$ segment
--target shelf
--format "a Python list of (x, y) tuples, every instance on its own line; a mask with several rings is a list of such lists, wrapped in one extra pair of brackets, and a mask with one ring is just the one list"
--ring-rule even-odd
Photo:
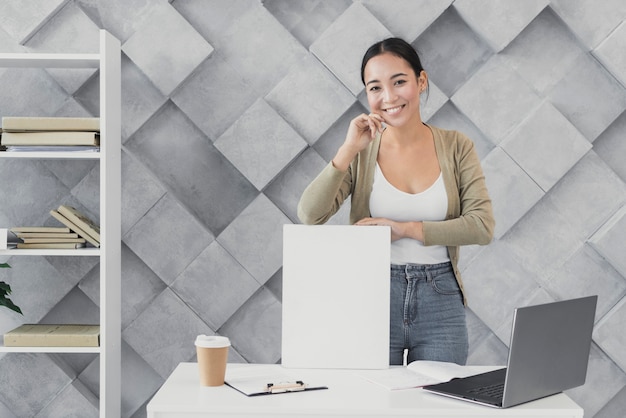
[(24, 67), (57, 68), (99, 68), (100, 62), (100, 54), (65, 54), (43, 53), (0, 53), (0, 67), (26, 68)]
[(35, 151), (31, 152), (12, 152), (0, 151), (0, 158), (4, 158), (43, 159), (74, 159), (97, 160), (101, 158), (101, 152), (39, 152)]
[(101, 347), (6, 347), (2, 344), (0, 344), (0, 353), (92, 353), (99, 354), (101, 351)]
[[(98, 162), (99, 178), (100, 227), (103, 245), (99, 248), (89, 247), (77, 249), (12, 249), (0, 250), (0, 257), (25, 256), (90, 256), (99, 258), (99, 305), (100, 347), (5, 347), (0, 343), (0, 356), (4, 353), (92, 353), (98, 355), (99, 371), (99, 392), (99, 418), (119, 418), (121, 414), (121, 280), (121, 110), (121, 48), (119, 40), (105, 30), (100, 30), (100, 48), (97, 54), (53, 53), (0, 53), (0, 68), (39, 68), (92, 69), (98, 71), (99, 85), (99, 113), (102, 145), (99, 152), (80, 152), (38, 149), (33, 151), (11, 152), (0, 152), (0, 163), (15, 159), (69, 160), (73, 161), (90, 160)], [(12, 91), (10, 86), (2, 86), (8, 89), (7, 94), (19, 94)]]
[(99, 248), (64, 249), (17, 249), (13, 248), (13, 249), (0, 250), (0, 256), (100, 256), (101, 252)]

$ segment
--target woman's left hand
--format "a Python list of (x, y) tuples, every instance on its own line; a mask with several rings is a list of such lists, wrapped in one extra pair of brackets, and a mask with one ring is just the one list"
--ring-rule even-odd
[(391, 241), (395, 241), (402, 238), (410, 238), (417, 239), (421, 241), (423, 240), (421, 232), (422, 233), (421, 222), (398, 222), (385, 218), (374, 218), (368, 217), (362, 219), (355, 223), (355, 225), (364, 226), (389, 226), (391, 229)]

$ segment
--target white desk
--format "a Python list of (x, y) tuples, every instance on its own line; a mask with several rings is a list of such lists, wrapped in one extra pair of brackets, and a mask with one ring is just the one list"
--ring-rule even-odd
[[(148, 418), (237, 417), (295, 417), (299, 416), (332, 418), (345, 417), (482, 417), (509, 417), (526, 418), (583, 417), (583, 410), (564, 393), (507, 409), (497, 409), (446, 398), (417, 389), (410, 389), (393, 391), (364, 379), (354, 370), (304, 370), (284, 369), (279, 365), (272, 366), (280, 373), (285, 370), (292, 375), (298, 375), (300, 379), (327, 385), (329, 389), (303, 392), (248, 397), (227, 386), (215, 387), (200, 387), (196, 363), (180, 363), (146, 407)], [(228, 364), (227, 372), (242, 367), (268, 367), (263, 365)]]

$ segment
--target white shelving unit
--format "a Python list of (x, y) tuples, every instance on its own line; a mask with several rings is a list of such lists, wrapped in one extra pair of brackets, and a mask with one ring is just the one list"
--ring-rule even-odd
[(72, 250), (0, 250), (0, 256), (86, 256), (99, 257), (100, 279), (100, 347), (0, 347), (0, 352), (63, 353), (99, 353), (100, 371), (99, 411), (101, 418), (119, 418), (121, 409), (121, 351), (121, 261), (121, 111), (121, 56), (120, 41), (104, 30), (100, 30), (100, 52), (96, 54), (56, 54), (20, 53), (0, 54), (0, 67), (79, 68), (99, 68), (100, 86), (100, 152), (86, 153), (56, 152), (0, 152), (0, 158), (61, 159), (71, 160), (80, 159), (98, 159), (100, 169), (100, 248), (88, 248)]

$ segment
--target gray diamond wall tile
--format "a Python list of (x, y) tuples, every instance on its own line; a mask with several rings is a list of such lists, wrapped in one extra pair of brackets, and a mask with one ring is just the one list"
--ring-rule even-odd
[(282, 225), (292, 223), (268, 198), (261, 194), (217, 237), (217, 241), (262, 285), (282, 266)]
[(626, 48), (626, 25), (623, 21), (595, 50), (594, 53), (602, 63), (623, 85), (626, 85), (626, 60), (621, 52)]
[(327, 163), (312, 148), (308, 148), (296, 159), (265, 189), (264, 194), (283, 212), (295, 223), (300, 222), (297, 216), (296, 210), (299, 199), (307, 185), (317, 176)]
[(351, 0), (316, 1), (298, 2), (287, 0), (265, 0), (263, 4), (280, 22), (295, 37), (306, 47), (310, 46), (324, 30), (352, 4)]
[[(619, 368), (615, 363), (607, 359), (600, 349), (592, 343), (586, 382), (584, 386), (567, 391), (568, 395), (572, 396), (575, 401), (582, 405), (585, 405), (585, 415), (598, 417), (598, 415), (594, 415), (600, 408), (612, 399), (622, 388), (626, 387), (626, 380), (623, 374)], [(605, 415), (599, 414), (600, 417), (610, 418), (620, 416), (621, 412), (617, 415)], [(602, 388), (596, 391), (592, 388)]]
[(194, 340), (198, 334), (213, 334), (212, 330), (177, 296), (171, 290), (167, 289), (157, 297), (153, 303), (132, 323), (122, 333), (125, 340), (152, 368), (158, 372), (161, 377), (167, 378), (179, 362), (189, 361), (195, 354)]
[[(11, 269), (7, 272), (3, 272), (3, 278), (12, 288), (11, 300), (22, 309), (24, 315), (19, 317), (20, 323), (15, 326), (25, 323), (38, 323), (72, 288), (72, 284), (67, 280), (42, 257), (15, 257), (10, 259)], [(2, 333), (10, 330), (11, 328), (2, 329)], [(43, 293), (41, 289), (47, 289)]]
[(287, 31), (278, 22), (259, 2), (249, 2), (250, 6), (246, 12), (236, 18), (232, 24), (227, 26), (224, 31), (210, 41), (219, 38), (224, 59), (243, 76), (244, 81), (256, 92), (261, 95), (265, 94), (286, 75), (292, 66), (302, 60), (306, 54), (304, 47)]
[(257, 97), (252, 87), (244, 81), (242, 76), (238, 75), (237, 69), (224, 60), (220, 52), (216, 52), (204, 62), (184, 85), (174, 93), (172, 99), (189, 118), (213, 141), (225, 132), (237, 119), (243, 113), (254, 103)]
[[(451, 97), (492, 54), (492, 52), (486, 43), (475, 34), (460, 17), (455, 8), (450, 7), (415, 41), (416, 48), (423, 57), (422, 63), (430, 77), (447, 96)], [(450, 65), (450, 57), (454, 57), (454, 65)]]
[(123, 343), (121, 347), (122, 357), (123, 358), (121, 380), (121, 389), (122, 395), (121, 402), (122, 416), (131, 416), (142, 407), (145, 400), (150, 398), (155, 391), (163, 384), (164, 380), (150, 365), (127, 344)]
[(46, 406), (44, 412), (40, 415), (52, 418), (79, 417), (89, 418), (90, 417), (96, 418), (99, 416), (98, 409), (98, 398), (93, 394), (79, 381), (76, 380), (66, 387)]
[(626, 108), (626, 93), (617, 80), (588, 53), (579, 57), (573, 64), (571, 69), (555, 87), (548, 96), (552, 104), (572, 122), (589, 141), (593, 142)]
[[(20, 353), (10, 353), (0, 359), (0, 384), (3, 389), (0, 393), (0, 401), (4, 404), (19, 417), (35, 416), (39, 412), (52, 400), (70, 383), (71, 379), (45, 354)], [(24, 370), (37, 370), (37, 379), (33, 380)]]
[(621, 275), (596, 252), (588, 245), (583, 245), (580, 250), (573, 254), (556, 274), (546, 281), (546, 288), (553, 294), (563, 299), (575, 298), (594, 294), (598, 294), (598, 304), (595, 318), (602, 318), (626, 294), (626, 282)]
[(55, 207), (63, 196), (67, 195), (69, 191), (47, 168), (41, 161), (15, 160), (8, 160), (0, 166), (0, 173), (9, 177), (11, 172), (20, 172), (24, 171), (30, 173), (21, 184), (6, 181), (0, 182), (0, 195), (7, 197), (11, 196), (14, 202), (13, 204), (4, 208), (4, 212), (11, 220), (13, 225), (33, 225), (45, 218), (49, 217), (49, 210)]
[(546, 199), (542, 199), (539, 203), (532, 208), (502, 239), (520, 262), (524, 264), (526, 268), (533, 272), (536, 280), (541, 281), (547, 280), (559, 270), (564, 262), (570, 258), (580, 247), (585, 238), (576, 228), (561, 215), (559, 208)]
[(260, 284), (215, 240), (181, 273), (171, 287), (212, 329), (217, 330), (231, 317), (248, 298), (258, 290)]
[(122, 308), (121, 312), (122, 324), (122, 329), (126, 328), (129, 324), (137, 318), (165, 288), (166, 286), (152, 270), (134, 253), (126, 246), (122, 244), (122, 256), (121, 258), (123, 275), (121, 280), (122, 286)]
[(360, 3), (354, 3), (310, 46), (310, 50), (355, 96), (363, 90), (360, 73), (360, 65), (364, 51), (373, 43), (387, 37), (391, 36), (391, 32), (386, 28)]
[(623, 140), (626, 129), (626, 111), (621, 116), (602, 133), (594, 142), (594, 150), (603, 160), (622, 180), (626, 182), (626, 164), (623, 164), (623, 156), (626, 155), (626, 141)]
[[(0, 85), (11, 86), (21, 93), (19, 94), (12, 94), (10, 90), (0, 89), (0, 109), (4, 116), (29, 116), (34, 115), (51, 116), (56, 114), (57, 110), (62, 107), (67, 99), (67, 94), (52, 77), (45, 72), (45, 70), (33, 68), (24, 68), (18, 69), (12, 68), (8, 68), (2, 73), (0, 73)], [(38, 100), (32, 102), (29, 97), (38, 97)]]
[(169, 101), (159, 112), (132, 137), (125, 144), (132, 154), (146, 165), (149, 170), (181, 201), (185, 203), (186, 208), (214, 233), (219, 234), (258, 193), (252, 184), (232, 165), (176, 106)]
[(522, 78), (506, 64), (500, 56), (495, 56), (476, 72), (471, 79), (458, 90), (451, 99), (454, 104), (493, 142), (497, 144), (535, 108), (540, 105), (541, 100)]
[(229, 337), (234, 347), (248, 363), (262, 363), (271, 364), (276, 363), (280, 360), (281, 340), (281, 305), (268, 289), (262, 288), (235, 314), (229, 320), (220, 330), (220, 334)]
[[(168, 3), (160, 3), (160, 5), (153, 8), (141, 27), (124, 43), (122, 49), (146, 74), (164, 95), (169, 95), (183, 80), (187, 78), (196, 67), (213, 52), (213, 47), (207, 42)], [(182, 43), (185, 47), (181, 48)]]
[(121, 66), (122, 80), (122, 90), (123, 90), (121, 107), (122, 121), (121, 130), (123, 142), (140, 128), (165, 102), (166, 98), (154, 85), (138, 67), (124, 54), (122, 54)]
[(306, 143), (290, 125), (283, 119), (263, 100), (259, 98), (215, 143), (216, 148), (234, 164), (258, 190), (263, 189), (269, 182), (276, 175), (298, 154), (305, 148)]
[[(213, 240), (213, 236), (172, 197), (167, 193), (141, 220), (137, 222), (124, 238), (124, 242), (167, 284), (171, 284), (184, 268)], [(160, 242), (167, 245), (154, 245)]]
[(0, 6), (0, 26), (16, 40), (20, 43), (26, 42), (46, 21), (63, 7), (69, 0), (35, 0), (27, 2), (5, 1)]
[(549, 4), (549, 0), (536, 0), (520, 2), (515, 0), (509, 0), (494, 2), (487, 0), (455, 0), (454, 7), (461, 16), (474, 31), (486, 40), (494, 51), (499, 52), (505, 47)]
[(623, 348), (626, 346), (626, 339), (622, 331), (624, 322), (626, 321), (626, 300), (622, 299), (597, 325), (594, 331), (594, 340), (604, 351), (608, 353), (615, 362), (623, 369), (626, 367), (626, 353)]
[(612, 266), (622, 274), (626, 278), (626, 263), (621, 246), (621, 244), (626, 233), (626, 208), (624, 206), (614, 214), (589, 240), (594, 249), (610, 262)]
[(518, 221), (546, 194), (513, 159), (500, 148), (496, 148), (482, 161), (482, 165), (489, 193), (493, 201), (492, 205), (496, 223), (494, 234), (496, 238), (500, 238)]
[(573, 33), (566, 27), (549, 7), (542, 11), (509, 46), (503, 50), (502, 54), (525, 80), (540, 92), (546, 92), (563, 77), (565, 73), (569, 72), (578, 56), (584, 53)]
[[(513, 307), (594, 293), (600, 295), (587, 384), (566, 393), (584, 408), (586, 418), (615, 418), (626, 406), (626, 379), (620, 330), (626, 289), (623, 236), (626, 232), (625, 94), (623, 55), (626, 9), (623, 0), (542, 0), (489, 2), (482, 0), (332, 0), (196, 0), (147, 2), (143, 0), (28, 1), (0, 3), (0, 52), (87, 52), (97, 49), (96, 27), (112, 31), (132, 53), (122, 53), (123, 221), (122, 298), (122, 418), (146, 418), (146, 404), (178, 361), (196, 361), (193, 340), (199, 329), (230, 336), (229, 362), (280, 362), (281, 270), (282, 224), (299, 221), (294, 212), (302, 190), (333, 157), (344, 140), (350, 119), (368, 109), (359, 74), (362, 54), (370, 44), (390, 35), (404, 37), (418, 49), (430, 78), (430, 92), (422, 98), (422, 118), (430, 124), (466, 133), (475, 142), (496, 212), (496, 235), (492, 245), (463, 247), (460, 264), (469, 300), (470, 364), (504, 364)], [(79, 315), (96, 318), (100, 279), (96, 257), (10, 257), (14, 269), (3, 271), (27, 317), (0, 309), (0, 331), (11, 329), (27, 320), (64, 320)], [(98, 216), (97, 163), (0, 160), (0, 201), (0, 226), (32, 223), (59, 226), (47, 210), (68, 201)], [(69, 71), (0, 68), (0, 115), (98, 116), (99, 112), (99, 73), (86, 78)], [(43, 375), (61, 373), (63, 384), (51, 390), (40, 385), (39, 361), (14, 361), (15, 355), (0, 353), (0, 417), (31, 416), (1, 396), (16, 391), (2, 379), (7, 365), (22, 377), (20, 385), (48, 404), (33, 407), (41, 416), (72, 415), (71, 405), (88, 405), (99, 392), (99, 360), (97, 354), (44, 356)], [(252, 104), (264, 102), (272, 123), (287, 134), (256, 141), (254, 134), (242, 133), (239, 144), (262, 146), (260, 156), (216, 147), (215, 142), (230, 129), (240, 128)], [(150, 25), (165, 21), (181, 31), (159, 30), (168, 42), (146, 37)], [(221, 272), (230, 267), (245, 291), (232, 294), (231, 277)], [(350, 201), (328, 223), (347, 224)], [(24, 172), (32, 173), (51, 188), (24, 182)], [(559, 128), (551, 135), (528, 125), (536, 123)], [(330, 96), (344, 89), (348, 105), (336, 103)], [(172, 79), (165, 65), (179, 64)], [(201, 45), (206, 53), (198, 55), (189, 45)], [(267, 163), (268, 155), (279, 155), (280, 162)], [(263, 161), (253, 175), (252, 161)]]
[(571, 223), (581, 236), (590, 237), (603, 225), (626, 203), (626, 184), (593, 152), (589, 152), (569, 171), (546, 197), (555, 207), (559, 207), (561, 215)]
[(626, 4), (619, 0), (607, 0), (599, 2), (592, 0), (553, 0), (550, 5), (573, 31), (577, 34), (581, 42), (589, 49), (593, 49), (613, 31), (626, 17)]
[(361, 0), (365, 7), (384, 25), (388, 28), (393, 29), (394, 35), (405, 39), (409, 42), (413, 41), (437, 19), (453, 2), (452, 0), (425, 0), (417, 2), (409, 0), (390, 0), (382, 2), (378, 0)]
[(166, 190), (143, 165), (127, 153), (122, 151), (121, 161), (122, 177), (121, 198), (123, 216), (121, 221), (122, 235), (129, 231), (132, 226), (145, 215), (166, 192)]
[[(491, 245), (481, 252), (481, 257), (474, 262), (462, 272), (463, 280), (470, 309), (488, 326), (493, 330), (497, 330), (511, 318), (514, 307), (524, 305), (529, 294), (538, 287), (531, 272), (523, 261), (516, 259), (506, 243), (498, 242)], [(497, 295), (508, 294), (506, 300), (500, 299), (496, 307), (492, 302)], [(509, 341), (501, 336), (502, 341)]]
[[(40, 30), (25, 44), (28, 50), (51, 52), (76, 53), (93, 53), (98, 51), (99, 45), (99, 29), (92, 20), (85, 15), (80, 7), (73, 3), (69, 3), (50, 19), (47, 25)], [(47, 70), (69, 94), (73, 94), (83, 83), (95, 73), (96, 69), (60, 69), (48, 68)], [(74, 42), (76, 38), (84, 39), (81, 43)]]
[(312, 145), (355, 101), (355, 97), (314, 57), (309, 56), (297, 65), (293, 66), (291, 71), (264, 99)]
[(544, 103), (524, 121), (502, 142), (501, 146), (530, 176), (543, 190), (548, 191), (587, 151), (591, 150), (591, 145), (570, 122), (549, 103)]

